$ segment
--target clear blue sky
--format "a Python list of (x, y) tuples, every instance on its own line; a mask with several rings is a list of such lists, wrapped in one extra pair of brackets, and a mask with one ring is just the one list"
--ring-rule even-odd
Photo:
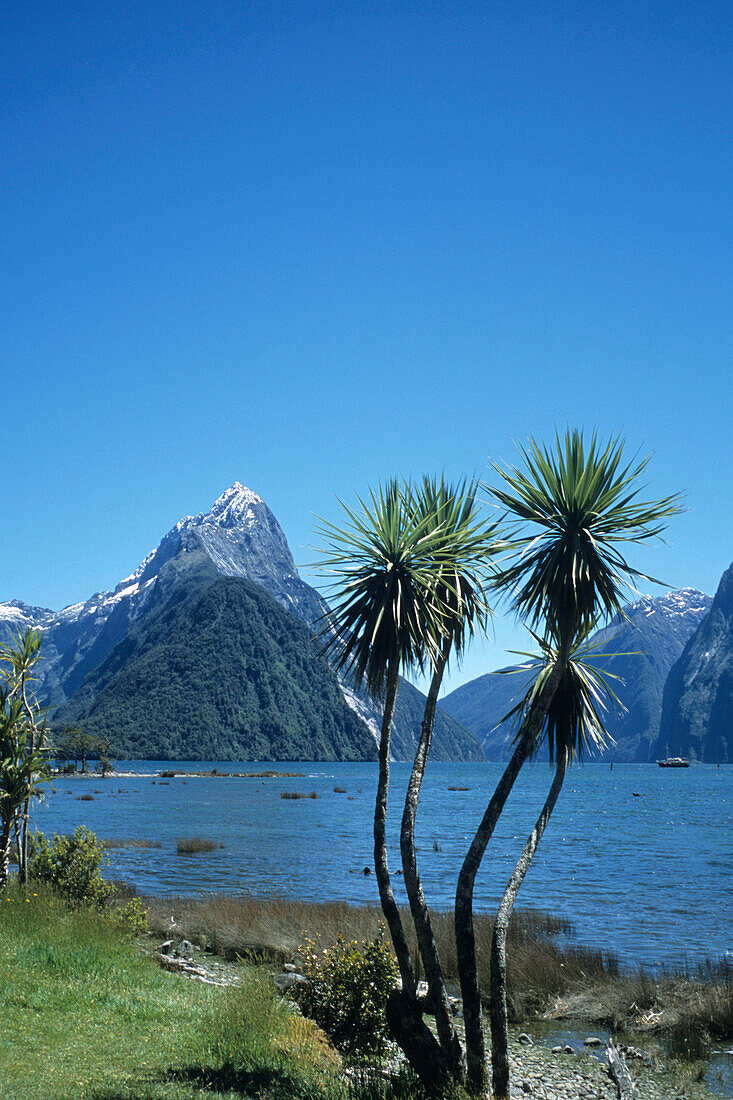
[[(205, 509), (235, 479), (260, 492), (278, 516), (300, 566), (312, 559), (313, 513), (335, 519), (342, 498), (394, 473), (486, 474), (486, 458), (513, 460), (516, 441), (570, 425), (625, 435), (631, 448), (655, 453), (649, 476), (655, 494), (686, 490), (689, 512), (673, 523), (667, 546), (638, 554), (637, 562), (676, 586), (692, 585), (712, 593), (733, 556), (731, 461), (733, 6), (728, 2), (628, 2), (265, 3), (177, 0), (57, 3), (6, 0), (0, 20), (2, 192), (0, 290), (3, 420), (3, 520), (0, 544), (0, 596), (57, 608), (112, 586), (131, 570), (180, 516)], [(495, 642), (474, 651), (449, 686), (506, 662), (505, 649), (520, 639), (500, 617)]]

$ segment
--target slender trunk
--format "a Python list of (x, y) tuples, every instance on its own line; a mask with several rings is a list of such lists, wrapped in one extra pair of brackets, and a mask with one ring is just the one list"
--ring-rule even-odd
[(402, 981), (403, 994), (413, 1004), (416, 1000), (416, 987), (412, 963), (399, 911), (392, 890), (387, 857), (386, 824), (389, 777), (389, 751), (391, 727), (399, 681), (399, 664), (395, 661), (389, 666), (379, 749), (379, 774), (374, 816), (374, 862), (382, 909), (392, 940)]
[(429, 911), (418, 872), (415, 841), (415, 824), (420, 792), (433, 732), (437, 699), (450, 649), (449, 640), (444, 646), (436, 665), (427, 697), (419, 741), (407, 791), (402, 821), (400, 838), (403, 872), (419, 949), (424, 966), (428, 985), (428, 1000), (435, 1014), (436, 1026), (440, 1043), (450, 1065), (452, 1075), (461, 1080), (465, 1075), (463, 1052), (454, 1025), (443, 972), (431, 924)]
[(0, 833), (0, 891), (4, 890), (7, 886), (9, 870), (11, 835), (11, 820), (2, 822), (2, 830)]
[(544, 805), (535, 825), (519, 857), (502, 898), (493, 927), (490, 966), (491, 996), (490, 1007), (492, 1082), (494, 1100), (509, 1100), (508, 1028), (506, 993), (506, 945), (508, 928), (514, 904), (524, 878), (553, 811), (564, 781), (569, 761), (567, 750), (559, 747), (554, 778)]
[[(24, 885), (27, 880), (27, 840), (30, 799), (30, 793), (25, 798), (22, 810), (22, 826), (18, 840), (19, 881)], [(28, 738), (27, 749), (31, 754), (35, 747), (35, 726), (33, 713), (27, 699), (25, 674), (21, 678), (21, 694), (23, 706), (28, 720)]]
[(543, 689), (531, 707), (522, 725), (515, 750), (497, 786), (467, 853), (458, 880), (454, 915), (457, 956), (466, 1034), (467, 1074), (469, 1088), (478, 1095), (486, 1094), (488, 1079), (477, 966), (473, 917), (473, 894), (475, 879), (488, 843), (522, 766), (531, 754), (542, 728), (552, 699), (560, 680), (565, 660), (564, 655), (559, 655)]
[(379, 750), (379, 773), (374, 820), (374, 860), (382, 910), (390, 932), (402, 981), (402, 989), (392, 991), (387, 1006), (387, 1021), (391, 1033), (420, 1079), (428, 1095), (440, 1092), (447, 1081), (448, 1067), (445, 1055), (425, 1023), (417, 1003), (416, 986), (412, 962), (400, 915), (392, 889), (388, 866), (386, 836), (386, 820), (389, 779), (389, 746), (391, 726), (398, 685), (398, 664), (388, 670), (387, 687)]

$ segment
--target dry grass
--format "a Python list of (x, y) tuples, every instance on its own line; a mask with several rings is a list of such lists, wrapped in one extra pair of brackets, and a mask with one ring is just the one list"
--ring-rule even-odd
[(150, 906), (149, 924), (152, 931), (168, 936), (173, 926), (188, 938), (200, 942), (205, 941), (216, 952), (231, 958), (238, 955), (247, 958), (257, 957), (282, 961), (291, 960), (306, 933), (321, 947), (332, 946), (341, 935), (351, 939), (372, 939), (377, 933), (382, 915), (380, 909), (366, 907), (356, 907), (343, 903), (312, 904), (274, 899), (261, 900), (244, 897), (218, 896), (200, 899), (145, 899)]
[(177, 840), (177, 851), (179, 855), (190, 855), (205, 852), (210, 852), (224, 847), (223, 843), (197, 836), (195, 837), (179, 837)]
[(138, 838), (113, 837), (109, 838), (100, 839), (99, 844), (106, 849), (136, 848), (139, 849), (159, 849), (162, 847), (161, 842)]

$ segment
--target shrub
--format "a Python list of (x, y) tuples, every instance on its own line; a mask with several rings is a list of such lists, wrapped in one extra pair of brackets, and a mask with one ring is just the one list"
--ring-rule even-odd
[(365, 1061), (382, 1054), (388, 1039), (385, 1010), (389, 994), (395, 987), (397, 976), (396, 963), (384, 939), (384, 926), (372, 941), (348, 942), (341, 939), (332, 947), (319, 952), (311, 939), (299, 949), (299, 967), (309, 983), (298, 993), (301, 1009), (324, 1030), (341, 1052), (355, 1062)]
[(56, 834), (50, 843), (41, 832), (29, 838), (29, 873), (31, 877), (47, 884), (73, 907), (88, 905), (102, 909), (107, 903), (114, 888), (100, 874), (100, 867), (109, 862), (103, 848), (94, 833), (80, 825), (72, 836), (60, 836)]
[(148, 930), (148, 909), (144, 907), (139, 897), (134, 896), (124, 905), (114, 911), (114, 919), (126, 936), (134, 937), (145, 934)]

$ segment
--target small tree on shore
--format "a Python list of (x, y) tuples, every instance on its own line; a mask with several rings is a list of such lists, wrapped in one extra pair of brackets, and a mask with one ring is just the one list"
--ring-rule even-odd
[[(22, 700), (11, 697), (6, 688), (0, 690), (0, 891), (7, 887), (11, 843), (13, 832), (19, 842), (19, 853), (22, 849), (20, 841), (25, 808), (30, 798), (41, 793), (43, 784), (47, 782), (46, 759), (42, 750), (30, 748), (28, 727)], [(20, 870), (27, 871), (27, 865), (24, 860)]]
[[(19, 875), (22, 883), (27, 880), (27, 862), (30, 801), (33, 796), (40, 796), (43, 782), (47, 780), (47, 737), (44, 711), (34, 693), (35, 668), (40, 658), (43, 633), (37, 629), (29, 628), (24, 631), (19, 630), (11, 643), (0, 647), (0, 686), (3, 712), (2, 779), (0, 783), (0, 796), (5, 804), (5, 813), (11, 813), (18, 847)], [(20, 804), (15, 803), (24, 787), (25, 791)]]
[(81, 760), (81, 774), (86, 774), (88, 770), (88, 761), (92, 759), (101, 760), (108, 758), (109, 746), (109, 741), (92, 734), (86, 733), (79, 727), (74, 725), (68, 725), (55, 737), (55, 754), (57, 760), (73, 760), (77, 768)]

